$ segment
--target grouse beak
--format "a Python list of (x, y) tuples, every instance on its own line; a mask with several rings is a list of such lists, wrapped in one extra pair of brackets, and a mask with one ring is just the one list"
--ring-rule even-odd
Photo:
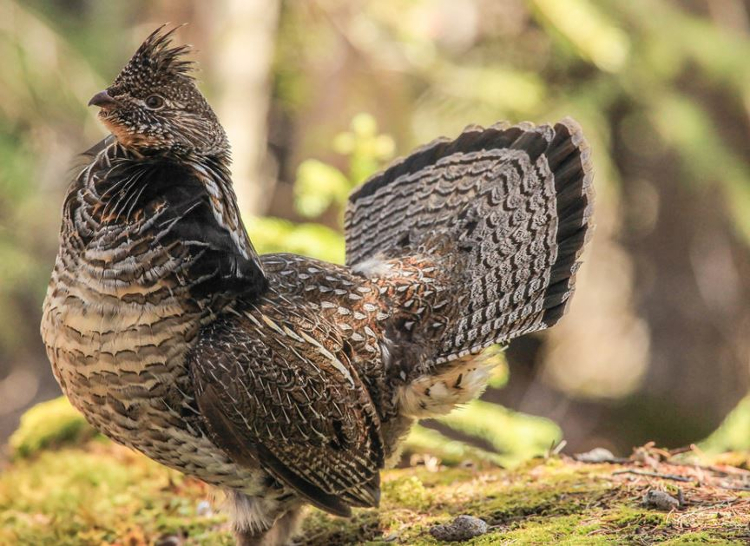
[(88, 103), (88, 106), (96, 106), (104, 108), (117, 104), (116, 100), (110, 96), (106, 90), (104, 90), (96, 94), (92, 97)]

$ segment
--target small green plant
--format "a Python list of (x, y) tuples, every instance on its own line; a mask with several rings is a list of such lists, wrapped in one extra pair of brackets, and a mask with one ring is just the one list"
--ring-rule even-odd
[[(298, 166), (295, 187), (295, 207), (302, 216), (313, 219), (319, 216), (332, 206), (343, 212), (349, 193), (369, 176), (378, 170), (392, 157), (395, 146), (392, 137), (379, 133), (376, 120), (370, 114), (360, 113), (353, 118), (349, 130), (338, 134), (333, 140), (333, 150), (345, 157), (348, 167), (343, 171), (333, 166), (316, 159), (307, 159)], [(254, 217), (247, 220), (248, 232), (260, 254), (275, 252), (291, 252), (339, 264), (344, 263), (344, 241), (342, 233), (318, 223), (295, 223), (272, 217)]]
[(95, 436), (95, 432), (88, 424), (80, 413), (70, 405), (66, 398), (61, 397), (37, 405), (26, 412), (22, 417), (19, 427), (10, 438), (9, 443), (13, 458), (24, 458), (32, 456), (43, 450), (59, 447), (70, 444), (81, 444)]
[(315, 218), (324, 212), (329, 206), (334, 205), (343, 210), (350, 192), (378, 170), (393, 157), (395, 145), (391, 136), (379, 133), (376, 119), (369, 114), (361, 113), (353, 118), (349, 130), (338, 134), (333, 141), (333, 151), (347, 158), (348, 166), (346, 172), (315, 159), (309, 159), (302, 162), (297, 171), (297, 178), (295, 186), (295, 202), (298, 212), (307, 218)]

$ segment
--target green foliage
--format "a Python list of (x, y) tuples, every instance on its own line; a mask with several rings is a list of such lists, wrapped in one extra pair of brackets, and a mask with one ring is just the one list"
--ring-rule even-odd
[(562, 434), (558, 426), (549, 420), (512, 411), (499, 405), (479, 400), (475, 400), (464, 407), (458, 409), (439, 419), (441, 423), (452, 429), (477, 439), (492, 447), (497, 453), (492, 459), (507, 467), (517, 466), (521, 462), (542, 454), (561, 439)]
[(207, 497), (208, 488), (125, 448), (109, 443), (93, 442), (82, 449), (65, 449), (58, 451), (42, 451), (35, 459), (19, 461), (0, 477), (0, 544), (67, 545), (92, 544), (138, 544), (153, 543), (160, 537), (189, 535), (193, 544), (233, 544), (231, 537), (222, 527), (225, 515), (199, 515), (198, 503)]
[[(333, 143), (334, 150), (345, 157), (348, 167), (346, 173), (331, 165), (315, 159), (304, 160), (299, 166), (295, 186), (295, 204), (298, 212), (303, 216), (312, 218), (319, 216), (332, 206), (342, 210), (352, 189), (382, 166), (383, 162), (392, 157), (394, 145), (390, 136), (378, 133), (376, 120), (370, 115), (362, 113), (354, 117), (351, 123), (351, 130), (337, 135)], [(343, 235), (321, 224), (311, 223), (298, 224), (277, 218), (249, 218), (246, 223), (250, 237), (259, 253), (286, 252), (300, 254), (343, 265), (345, 256)]]
[(732, 411), (726, 418), (720, 427), (701, 443), (701, 448), (710, 453), (721, 453), (727, 451), (746, 451), (750, 452), (750, 396), (743, 399)]
[(378, 134), (378, 127), (376, 119), (372, 115), (365, 113), (359, 113), (352, 119), (350, 131), (341, 133), (334, 138), (333, 145), (334, 151), (349, 158), (348, 178), (351, 182), (351, 189), (357, 186), (379, 169), (384, 163), (393, 157), (395, 146), (393, 138), (388, 134)]
[[(730, 212), (734, 215), (735, 228), (750, 242), (750, 183), (750, 167), (724, 144), (717, 134), (715, 122), (708, 113), (695, 102), (678, 94), (666, 95), (655, 105), (652, 114), (655, 124), (663, 138), (678, 150), (684, 163), (685, 176), (699, 184), (714, 184), (719, 174), (716, 170), (716, 164), (722, 165), (721, 176)], [(710, 155), (712, 162), (705, 161)]]
[(487, 462), (498, 465), (502, 464), (503, 458), (494, 452), (470, 445), (464, 442), (447, 438), (439, 432), (420, 425), (415, 425), (407, 438), (405, 446), (406, 452), (417, 455), (428, 454), (435, 457), (443, 464), (449, 466), (457, 466), (468, 460), (474, 460)]
[(267, 217), (257, 217), (246, 220), (246, 226), (257, 251), (262, 254), (267, 253), (288, 252), (300, 254), (334, 263), (344, 263), (344, 238), (340, 233), (320, 224), (310, 223), (297, 224), (277, 218)]
[(80, 444), (93, 437), (95, 433), (78, 411), (72, 407), (66, 398), (62, 397), (35, 405), (22, 416), (19, 428), (10, 436), (9, 445), (14, 458), (25, 458), (36, 454), (43, 450), (47, 450), (69, 444)]
[(312, 159), (307, 159), (299, 167), (297, 173), (297, 182), (295, 186), (296, 202), (296, 208), (302, 215), (310, 218), (320, 216), (333, 203), (340, 206), (344, 204), (351, 188), (351, 184), (347, 177), (339, 170), (334, 167), (320, 161)]
[(627, 58), (630, 47), (627, 35), (593, 3), (587, 0), (569, 0), (563, 3), (555, 0), (534, 0), (532, 3), (537, 10), (541, 21), (549, 27), (552, 32), (559, 33), (581, 58), (591, 61), (599, 68), (608, 72), (615, 72), (621, 69)]
[(357, 186), (382, 166), (384, 162), (392, 158), (394, 150), (394, 141), (389, 135), (379, 134), (375, 118), (369, 114), (361, 113), (353, 118), (350, 131), (338, 134), (333, 141), (333, 150), (346, 157), (348, 162), (348, 169), (346, 173), (326, 163), (313, 159), (304, 160), (298, 168), (295, 188), (296, 206), (299, 213), (307, 217), (316, 217), (322, 214), (329, 206), (334, 205), (341, 209), (345, 206), (349, 193)]

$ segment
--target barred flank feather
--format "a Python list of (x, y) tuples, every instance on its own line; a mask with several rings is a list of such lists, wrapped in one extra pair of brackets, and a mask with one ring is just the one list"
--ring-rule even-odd
[(347, 264), (353, 267), (377, 256), (392, 258), (406, 255), (428, 237), (445, 232), (466, 257), (465, 266), (469, 278), (456, 275), (455, 297), (465, 296), (458, 319), (443, 337), (434, 363), (450, 361), (520, 335), (552, 326), (564, 313), (573, 288), (579, 258), (588, 235), (593, 201), (591, 153), (578, 124), (568, 117), (554, 126), (525, 124), (511, 126), (500, 124), (487, 128), (469, 127), (455, 140), (437, 139), (368, 181), (352, 195), (345, 216)]

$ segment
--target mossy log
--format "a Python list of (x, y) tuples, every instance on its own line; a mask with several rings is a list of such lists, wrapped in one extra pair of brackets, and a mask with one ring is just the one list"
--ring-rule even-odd
[[(585, 463), (561, 455), (533, 459), (509, 471), (483, 461), (470, 461), (455, 467), (446, 467), (430, 456), (412, 458), (418, 465), (384, 472), (382, 506), (377, 510), (357, 510), (352, 519), (339, 519), (310, 508), (299, 545), (378, 544), (443, 545), (435, 529), (463, 514), (484, 520), (482, 535), (457, 543), (479, 545), (719, 544), (747, 544), (750, 538), (750, 474), (747, 455), (729, 454), (709, 460), (694, 449), (680, 455), (645, 446), (625, 460)], [(234, 544), (227, 523), (208, 487), (78, 427), (76, 414), (68, 414), (62, 405), (57, 409), (57, 436), (51, 423), (35, 428), (41, 435), (30, 440), (28, 430), (13, 437), (12, 459), (0, 476), (0, 544), (67, 545), (92, 544), (129, 545)], [(659, 505), (659, 495), (671, 501)]]

